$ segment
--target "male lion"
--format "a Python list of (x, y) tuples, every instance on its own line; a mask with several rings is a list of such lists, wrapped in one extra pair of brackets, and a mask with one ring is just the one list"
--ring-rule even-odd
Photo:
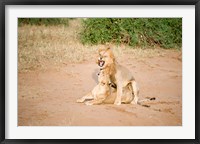
[(139, 89), (135, 80), (135, 79), (129, 70), (123, 66), (116, 62), (114, 55), (110, 47), (101, 47), (98, 52), (99, 54), (98, 64), (101, 70), (102, 70), (110, 76), (110, 79), (112, 83), (116, 84), (117, 88), (117, 95), (114, 104), (116, 105), (120, 105), (122, 101), (122, 97), (124, 89), (129, 85), (131, 86), (132, 91), (134, 95), (134, 98), (131, 103), (133, 104), (137, 104), (138, 103), (138, 99)]
[[(95, 105), (105, 103), (109, 104), (113, 104), (116, 98), (116, 88), (113, 88), (112, 83), (110, 81), (109, 75), (108, 75), (103, 71), (105, 70), (101, 70), (98, 75), (98, 80), (99, 82), (97, 86), (95, 86), (91, 92), (81, 98), (76, 101), (81, 103), (84, 102), (85, 102), (86, 105)], [(133, 96), (132, 92), (131, 87), (129, 84), (127, 87), (123, 89), (122, 102), (123, 103), (129, 103), (133, 100)], [(85, 101), (88, 100), (90, 101)]]

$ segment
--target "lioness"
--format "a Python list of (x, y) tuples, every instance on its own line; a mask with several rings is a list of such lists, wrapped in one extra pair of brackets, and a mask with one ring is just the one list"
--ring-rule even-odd
[[(106, 73), (102, 70), (101, 70), (98, 75), (98, 80), (99, 82), (97, 86), (95, 86), (91, 92), (76, 101), (80, 103), (85, 102), (86, 105), (92, 105), (105, 103), (110, 104), (114, 104), (114, 102), (116, 98), (116, 88), (113, 88), (112, 83), (110, 81), (109, 75), (105, 74)], [(123, 89), (122, 102), (125, 103), (129, 103), (133, 100), (133, 96), (130, 84), (129, 83), (127, 87)], [(90, 101), (85, 101), (88, 100)]]
[(98, 75), (98, 82), (99, 82), (97, 86), (95, 86), (91, 92), (81, 98), (76, 101), (79, 102), (84, 102), (86, 100), (90, 100), (92, 101), (88, 101), (84, 104), (90, 105), (95, 104), (99, 104), (103, 102), (106, 98), (108, 96), (109, 96), (111, 91), (110, 90), (110, 85), (109, 85), (110, 83), (109, 76), (104, 74), (104, 73), (102, 70)]
[(133, 104), (137, 104), (138, 103), (138, 99), (139, 89), (135, 80), (135, 79), (129, 70), (123, 66), (116, 62), (114, 55), (110, 47), (106, 46), (108, 47), (102, 47), (98, 50), (99, 56), (98, 60), (98, 64), (101, 70), (103, 70), (106, 74), (110, 76), (109, 78), (111, 81), (111, 82), (116, 84), (117, 86), (117, 95), (114, 104), (116, 105), (120, 105), (122, 101), (123, 89), (126, 89), (129, 84), (130, 84), (132, 91), (134, 95), (134, 98), (131, 103)]

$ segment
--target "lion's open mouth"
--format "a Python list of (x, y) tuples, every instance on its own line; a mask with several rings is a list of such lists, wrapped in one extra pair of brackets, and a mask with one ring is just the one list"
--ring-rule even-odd
[(106, 62), (102, 60), (98, 60), (98, 65), (101, 67), (103, 67), (105, 63)]

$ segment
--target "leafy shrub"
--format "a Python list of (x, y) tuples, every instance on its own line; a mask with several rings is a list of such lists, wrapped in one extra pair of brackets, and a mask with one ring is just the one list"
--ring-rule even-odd
[(21, 26), (25, 24), (36, 25), (47, 25), (45, 26), (52, 25), (68, 25), (68, 23), (69, 19), (65, 18), (19, 18), (18, 21), (18, 25)]
[(160, 47), (167, 48), (172, 48), (176, 47), (180, 48), (182, 45), (182, 19), (180, 18), (88, 18), (90, 19), (83, 20), (83, 30), (81, 33), (81, 41), (85, 44), (103, 44), (107, 42), (110, 42), (120, 44), (126, 44), (132, 46), (142, 46), (140, 47), (154, 46), (159, 45)]

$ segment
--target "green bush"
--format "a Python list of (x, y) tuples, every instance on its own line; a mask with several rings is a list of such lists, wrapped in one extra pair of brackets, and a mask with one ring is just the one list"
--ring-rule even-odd
[(180, 18), (88, 18), (90, 19), (83, 20), (83, 30), (81, 33), (81, 41), (85, 44), (103, 44), (107, 42), (113, 42), (111, 43), (121, 44), (121, 43), (133, 46), (147, 47), (158, 46), (165, 48), (181, 48), (182, 44), (182, 19)]
[(47, 25), (45, 26), (52, 25), (68, 25), (68, 23), (69, 19), (65, 18), (19, 18), (18, 21), (18, 25), (21, 26), (25, 24), (34, 25)]

